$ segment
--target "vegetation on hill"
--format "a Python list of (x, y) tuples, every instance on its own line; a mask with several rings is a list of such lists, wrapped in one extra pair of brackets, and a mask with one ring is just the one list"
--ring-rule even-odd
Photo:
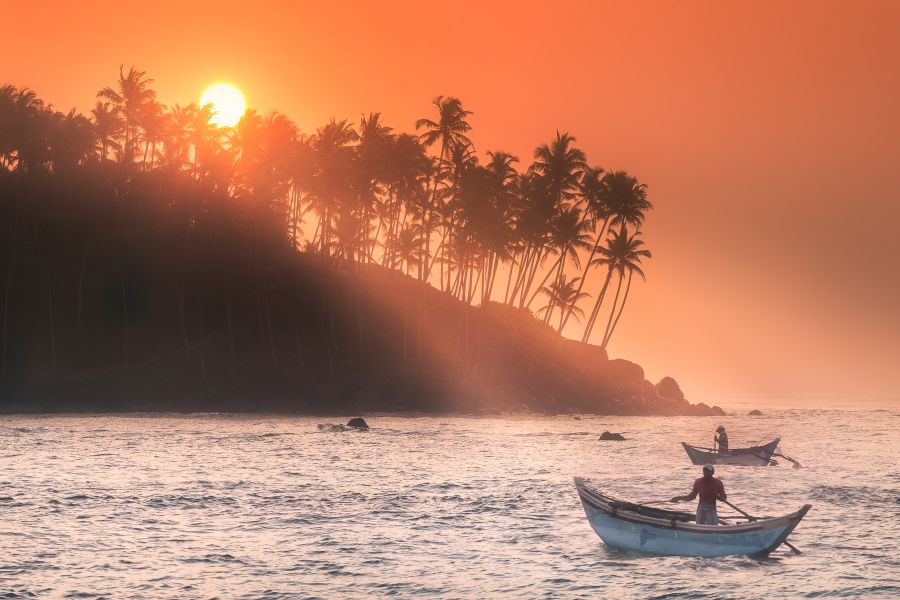
[[(706, 411), (682, 400), (660, 397), (635, 364), (607, 360), (605, 349), (615, 332), (646, 251), (638, 230), (651, 206), (644, 186), (625, 172), (592, 167), (567, 133), (536, 149), (532, 165), (519, 173), (516, 156), (490, 151), (483, 165), (469, 140), (468, 113), (457, 98), (436, 97), (434, 119), (420, 119), (416, 134), (396, 133), (374, 112), (357, 124), (334, 120), (307, 136), (282, 114), (259, 115), (250, 109), (234, 129), (210, 125), (211, 106), (162, 107), (144, 73), (131, 68), (112, 88), (102, 89), (90, 116), (56, 112), (28, 89), (0, 86), (0, 197), (2, 346), (0, 388), (7, 402), (37, 403), (46, 408), (244, 409), (321, 411), (360, 410), (566, 410), (679, 413)], [(598, 338), (598, 346), (567, 340), (560, 335), (570, 322), (583, 322), (582, 342)], [(603, 282), (595, 299), (583, 290), (591, 277)]]

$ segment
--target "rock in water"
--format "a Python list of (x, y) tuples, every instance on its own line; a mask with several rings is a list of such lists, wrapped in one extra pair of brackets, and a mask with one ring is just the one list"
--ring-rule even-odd
[(619, 433), (615, 433), (606, 431), (598, 438), (602, 441), (624, 441), (627, 439)]
[(363, 418), (359, 417), (355, 417), (350, 419), (347, 424), (347, 427), (355, 428), (361, 430), (369, 430), (369, 427), (367, 423)]
[(750, 416), (762, 416), (763, 414), (762, 412), (756, 409), (752, 410), (747, 414)]

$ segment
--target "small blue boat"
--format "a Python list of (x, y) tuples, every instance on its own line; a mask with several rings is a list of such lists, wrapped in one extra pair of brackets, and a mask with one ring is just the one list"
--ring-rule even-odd
[(778, 548), (787, 538), (811, 508), (808, 503), (799, 510), (783, 517), (765, 518), (741, 524), (699, 525), (694, 523), (695, 517), (692, 513), (660, 509), (617, 500), (600, 492), (585, 479), (576, 477), (575, 484), (589, 522), (593, 529), (608, 546), (650, 554), (705, 557), (766, 554)]

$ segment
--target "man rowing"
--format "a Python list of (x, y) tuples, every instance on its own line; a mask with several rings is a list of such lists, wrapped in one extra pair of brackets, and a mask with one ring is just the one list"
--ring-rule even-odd
[(726, 500), (727, 498), (723, 483), (720, 479), (713, 477), (714, 471), (713, 465), (707, 463), (703, 468), (703, 476), (695, 480), (691, 493), (687, 495), (673, 497), (670, 502), (691, 501), (699, 495), (699, 500), (696, 512), (696, 524), (718, 525), (716, 499)]

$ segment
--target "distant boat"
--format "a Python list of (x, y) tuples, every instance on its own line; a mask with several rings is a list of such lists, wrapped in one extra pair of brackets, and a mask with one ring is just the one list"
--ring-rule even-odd
[(770, 464), (771, 459), (777, 448), (781, 438), (776, 438), (771, 442), (763, 445), (747, 448), (731, 448), (723, 453), (711, 448), (704, 448), (690, 445), (684, 442), (681, 443), (694, 465), (711, 464), (740, 465), (749, 466), (766, 466)]
[(602, 540), (610, 547), (657, 555), (698, 556), (704, 557), (738, 555), (757, 555), (770, 553), (783, 544), (812, 506), (807, 504), (797, 511), (782, 517), (766, 518), (747, 523), (720, 525), (699, 525), (692, 522), (696, 518), (690, 513), (660, 509), (617, 500), (598, 491), (586, 479), (575, 477), (575, 485), (590, 525)]

